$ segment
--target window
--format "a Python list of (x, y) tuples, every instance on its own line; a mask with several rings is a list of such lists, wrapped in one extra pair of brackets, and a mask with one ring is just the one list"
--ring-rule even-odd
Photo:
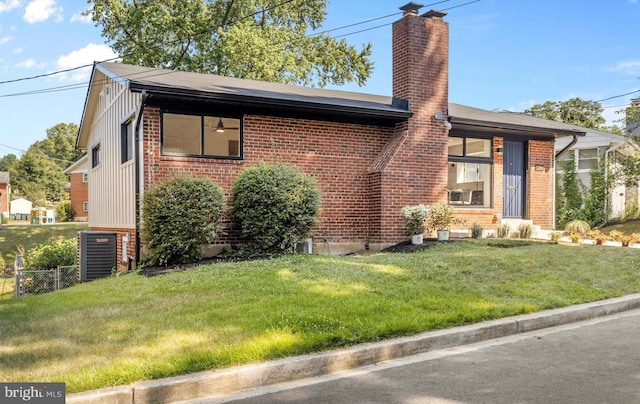
[(88, 212), (88, 202), (83, 202), (82, 208), (83, 212)]
[(89, 174), (85, 172), (84, 174), (83, 172), (82, 181), (84, 182), (88, 182), (89, 178), (88, 175)]
[(242, 151), (241, 120), (237, 118), (222, 117), (218, 116), (190, 115), (165, 112), (162, 116), (162, 153), (166, 155), (193, 156), (228, 158), (242, 158)]
[(133, 119), (121, 124), (121, 162), (125, 163), (133, 159), (134, 143), (134, 136)]
[(91, 152), (92, 162), (92, 168), (93, 168), (97, 167), (100, 163), (101, 162), (100, 157), (100, 144), (98, 144), (92, 148), (92, 154)]
[(598, 153), (598, 148), (593, 148), (589, 149), (578, 149), (578, 170), (589, 170), (597, 165)]
[(452, 137), (448, 138), (448, 153), (449, 157), (448, 168), (448, 183), (447, 187), (449, 204), (482, 207), (490, 207), (492, 160), (492, 143), (491, 139), (468, 137)]

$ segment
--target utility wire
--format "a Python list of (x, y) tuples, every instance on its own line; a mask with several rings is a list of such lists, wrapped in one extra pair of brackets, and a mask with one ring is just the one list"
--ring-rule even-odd
[[(94, 63), (90, 64), (87, 64), (66, 69), (33, 76), (3, 81), (0, 81), (0, 85), (5, 84), (12, 83), (46, 77), (69, 72), (93, 66)], [(266, 11), (270, 11), (285, 4), (292, 2), (296, 0), (287, 0), (283, 2), (266, 9), (258, 11), (234, 21), (227, 25), (232, 25), (240, 21), (251, 18)], [(120, 59), (126, 56), (133, 56), (141, 52), (132, 53), (100, 61), (95, 63), (107, 62)], [(215, 27), (214, 29), (210, 28), (194, 33), (193, 36), (201, 35), (213, 31), (220, 27)], [(182, 39), (176, 39), (167, 43), (170, 44), (182, 42)], [(155, 46), (155, 48), (162, 48), (168, 44), (163, 44), (161, 45)]]
[[(0, 81), (0, 85), (48, 77), (59, 74), (66, 73), (84, 68), (91, 67), (96, 63), (109, 62), (128, 56), (133, 56), (141, 52), (136, 52), (120, 56), (115, 57), (88, 64), (82, 65), (71, 68), (60, 70), (38, 75), (14, 79), (2, 81)], [(335, 31), (352, 27), (387, 18), (401, 14), (401, 12), (398, 12), (378, 17), (339, 27), (307, 35), (307, 37), (320, 35)], [(232, 22), (227, 25), (232, 25), (238, 22), (252, 17), (265, 11), (269, 11), (293, 1), (295, 0), (287, 0), (272, 7), (262, 10), (256, 12)], [(210, 28), (193, 34), (195, 36), (214, 31)], [(451, 0), (442, 0), (428, 5), (426, 7), (447, 2)], [(474, 1), (449, 8), (454, 8), (480, 1), (481, 0), (476, 0)], [(181, 38), (171, 41), (170, 40), (169, 44), (181, 42)], [(157, 46), (159, 48), (165, 46), (165, 44)], [(373, 28), (373, 29), (385, 26), (383, 25)], [(364, 32), (362, 30), (354, 33)], [(351, 35), (351, 34), (340, 35), (342, 36)]]
[(595, 101), (596, 102), (601, 102), (617, 98), (619, 98), (636, 93), (640, 93), (640, 89), (633, 91), (624, 94), (613, 96), (599, 100)]
[[(16, 93), (4, 94), (0, 94), (0, 98), (41, 94), (45, 93), (66, 91), (84, 88), (90, 83), (85, 82), (83, 83), (78, 83), (65, 86), (54, 87)], [(120, 59), (120, 55), (119, 57), (108, 59), (90, 64), (36, 76), (28, 77), (6, 81), (0, 81), (0, 85), (20, 81), (30, 80), (89, 67), (95, 64)], [(326, 33), (348, 28), (391, 17), (403, 13), (399, 12), (377, 17), (335, 28), (315, 33), (308, 34), (304, 37), (309, 37), (321, 35)], [(335, 39), (381, 28), (393, 24), (388, 23), (364, 29), (347, 33), (333, 37)], [(147, 76), (150, 71), (131, 74), (123, 77), (129, 78), (142, 74), (142, 78), (151, 77), (156, 75)], [(482, 0), (475, 0), (445, 9), (444, 10), (465, 6)], [(263, 10), (237, 20), (232, 23), (232, 24), (245, 19), (250, 18), (264, 11)], [(427, 5), (427, 7), (447, 2), (451, 0), (443, 0)], [(289, 0), (272, 7), (270, 10), (295, 0)], [(159, 75), (175, 73), (175, 71), (171, 70), (169, 71), (164, 71)], [(99, 80), (94, 85), (103, 84)], [(200, 33), (211, 31), (207, 30)], [(129, 54), (134, 55), (135, 53)]]

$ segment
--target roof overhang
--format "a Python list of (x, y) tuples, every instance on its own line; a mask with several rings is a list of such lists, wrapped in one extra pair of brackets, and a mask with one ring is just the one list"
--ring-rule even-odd
[(497, 135), (544, 139), (553, 139), (565, 137), (585, 136), (586, 129), (575, 126), (522, 114), (510, 112), (501, 112), (491, 111), (449, 103), (449, 121), (455, 131), (466, 131)]

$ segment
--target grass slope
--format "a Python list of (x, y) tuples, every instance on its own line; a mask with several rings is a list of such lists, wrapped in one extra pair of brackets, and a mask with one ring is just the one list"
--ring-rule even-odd
[(0, 254), (7, 264), (13, 263), (19, 247), (23, 248), (26, 251), (38, 245), (46, 243), (56, 239), (73, 238), (77, 237), (77, 232), (88, 229), (87, 223), (61, 223), (63, 224), (43, 225), (17, 224), (5, 225), (0, 231)]
[(475, 240), (441, 245), (417, 253), (343, 257), (327, 256), (288, 256), (272, 260), (208, 265), (173, 274), (150, 278), (134, 274), (99, 280), (49, 294), (0, 301), (0, 381), (62, 381), (67, 383), (67, 392), (74, 392), (278, 358), (519, 314), (640, 292), (640, 249), (566, 245), (504, 240)]

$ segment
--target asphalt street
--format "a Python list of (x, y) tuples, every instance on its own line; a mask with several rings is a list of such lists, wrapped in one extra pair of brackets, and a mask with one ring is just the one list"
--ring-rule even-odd
[(225, 402), (248, 403), (509, 403), (640, 403), (640, 309), (582, 322), (487, 341), (460, 347), (430, 352), (330, 375), (291, 382), (236, 393), (189, 401), (190, 404), (209, 404)]

